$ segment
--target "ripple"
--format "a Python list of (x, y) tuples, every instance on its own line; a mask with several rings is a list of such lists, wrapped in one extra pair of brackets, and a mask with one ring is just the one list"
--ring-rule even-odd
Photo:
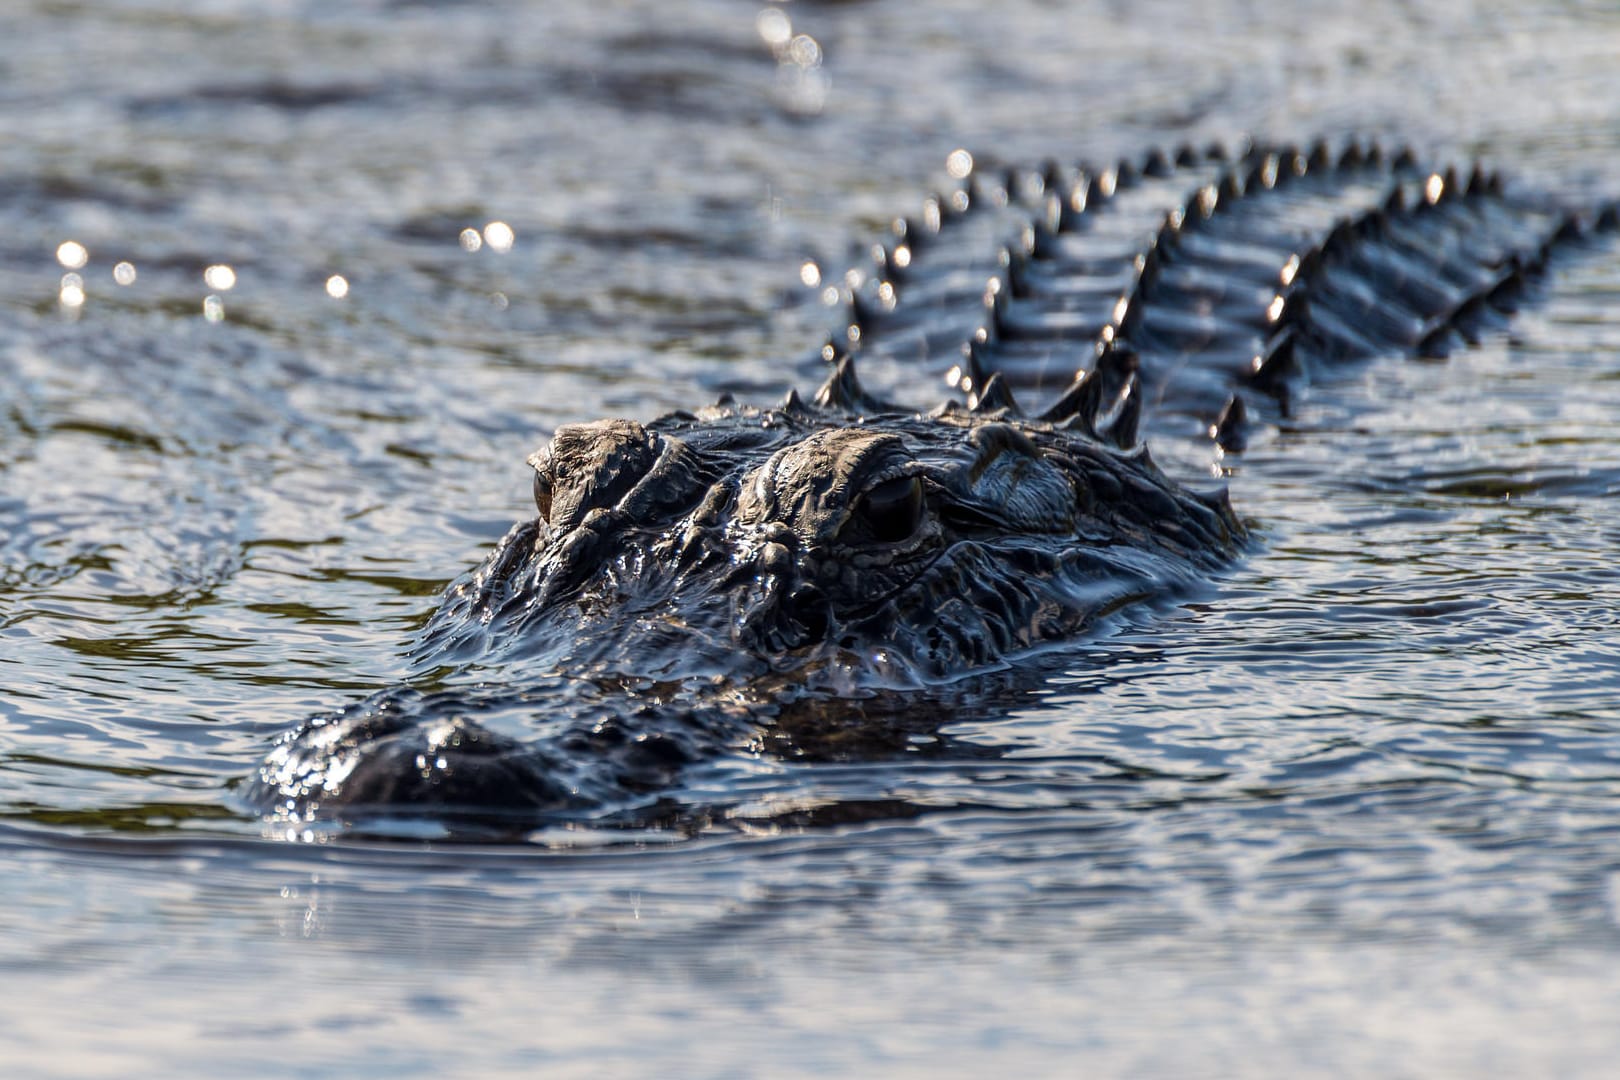
[[(557, 424), (612, 413), (643, 417), (733, 389), (763, 401), (815, 378), (826, 317), (801, 273), (832, 283), (967, 150), (975, 163), (1138, 153), (1151, 143), (1374, 132), (1457, 157), (1483, 150), (1528, 186), (1615, 193), (1616, 18), (1552, 3), (1481, 8), (1147, 3), (1074, 15), (1042, 4), (892, 3), (750, 6), (436, 4), (209, 6), (206, 13), (27, 1), (0, 16), (8, 147), (0, 210), (0, 846), (7, 858), (0, 965), (13, 981), (6, 1062), (37, 1076), (262, 1071), (266, 1059), (377, 1073), (631, 1072), (676, 1059), (707, 1075), (1084, 1069), (1104, 1074), (1277, 1073), (1602, 1075), (1614, 1057), (1620, 710), (1620, 515), (1620, 270), (1599, 244), (1556, 262), (1508, 329), (1440, 364), (1373, 363), (1324, 378), (1232, 468), (1233, 497), (1264, 537), (1243, 564), (1183, 608), (1147, 612), (1029, 664), (1027, 685), (945, 693), (902, 738), (870, 739), (863, 755), (795, 757), (791, 736), (686, 779), (674, 828), (557, 827), (503, 848), (313, 836), (270, 842), (229, 800), (279, 730), (404, 678), (408, 640), (441, 588), (528, 509), (523, 459)], [(953, 357), (898, 358), (884, 379), (933, 385)], [(1165, 446), (1159, 460), (1207, 470), (1207, 446)], [(492, 221), (511, 228), (509, 251), (486, 242)], [(66, 271), (83, 303), (60, 305)], [(230, 292), (202, 275), (230, 266)]]

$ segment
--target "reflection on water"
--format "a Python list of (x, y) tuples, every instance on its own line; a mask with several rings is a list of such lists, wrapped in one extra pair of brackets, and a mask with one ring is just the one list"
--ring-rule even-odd
[[(268, 1060), (340, 1074), (644, 1072), (678, 1059), (693, 1073), (1051, 1070), (1078, 1059), (1102, 1073), (1602, 1073), (1614, 1054), (1617, 841), (1620, 485), (1620, 266), (1611, 250), (1563, 262), (1511, 329), (1440, 364), (1368, 364), (1314, 388), (1290, 419), (1220, 464), (1264, 541), (1245, 565), (1182, 608), (1149, 613), (1035, 663), (1018, 694), (965, 693), (930, 726), (839, 755), (851, 731), (795, 730), (772, 752), (694, 776), (685, 796), (717, 813), (678, 832), (541, 832), (527, 848), (275, 843), (230, 808), (231, 789), (285, 727), (401, 678), (404, 645), (444, 582), (474, 561), (529, 505), (522, 459), (560, 422), (695, 407), (726, 391), (763, 402), (811, 381), (846, 267), (865, 266), (896, 215), (980, 162), (1095, 157), (1243, 135), (1390, 134), (1443, 154), (1483, 153), (1520, 182), (1610, 192), (1620, 159), (1615, 15), (1552, 3), (1495, 7), (954, 4), (656, 6), (215, 4), (191, 14), (113, 0), (85, 6), (25, 2), (0, 13), (7, 140), (0, 162), (0, 758), (8, 1066), (31, 1076), (263, 1070)], [(1185, 476), (1212, 468), (1206, 447), (1166, 436), (1154, 455)], [(923, 358), (917, 398), (934, 395), (949, 364)]]

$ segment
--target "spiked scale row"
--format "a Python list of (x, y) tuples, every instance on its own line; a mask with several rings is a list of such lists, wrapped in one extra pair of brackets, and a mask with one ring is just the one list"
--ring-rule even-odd
[[(1128, 450), (1137, 446), (1143, 396), (1136, 391), (1135, 373), (1128, 368), (1129, 354), (1123, 349), (1104, 354), (1092, 369), (1080, 372), (1059, 399), (1033, 418), (1060, 428), (1081, 431), (1094, 440)], [(908, 412), (905, 408), (869, 395), (857, 377), (854, 358), (846, 353), (836, 360), (833, 371), (814, 396), (815, 407), (868, 416)], [(994, 372), (974, 396), (968, 412), (985, 418), (1026, 417), (1006, 379)], [(790, 392), (780, 408), (790, 414), (807, 408), (795, 392)], [(949, 400), (935, 411), (937, 416), (958, 413), (962, 407)]]
[[(921, 217), (896, 220), (889, 242), (875, 247), (872, 274), (851, 276), (848, 323), (823, 349), (829, 361), (852, 355), (884, 360), (891, 393), (925, 370), (941, 371), (976, 411), (1017, 411), (1012, 386), (1058, 397), (1038, 418), (1078, 426), (1113, 442), (1134, 438), (1146, 397), (1158, 416), (1197, 420), (1231, 448), (1239, 445), (1246, 406), (1233, 390), (1248, 387), (1281, 400), (1319, 364), (1389, 353), (1442, 355), (1459, 341), (1470, 342), (1508, 311), (1556, 248), (1620, 223), (1615, 205), (1585, 219), (1553, 205), (1505, 193), (1500, 178), (1477, 167), (1468, 176), (1420, 169), (1413, 152), (1353, 143), (1339, 151), (1320, 141), (1308, 150), (1256, 146), (1230, 157), (1219, 146), (1150, 155), (1099, 170), (1048, 162), (1039, 169), (979, 168), (960, 190), (928, 199)], [(852, 363), (832, 379), (855, 385)]]

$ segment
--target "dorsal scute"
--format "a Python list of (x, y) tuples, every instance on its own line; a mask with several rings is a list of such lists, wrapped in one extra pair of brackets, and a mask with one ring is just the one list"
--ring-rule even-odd
[[(1620, 223), (1620, 209), (1600, 207), (1560, 222), (1547, 205), (1501, 192), (1501, 177), (1474, 162), (1424, 161), (1399, 141), (1361, 138), (1290, 142), (1246, 139), (1227, 148), (1156, 150), (1097, 160), (1051, 159), (1035, 166), (980, 159), (918, 215), (898, 221), (891, 245), (873, 257), (877, 272), (851, 304), (850, 340), (838, 345), (887, 363), (952, 366), (945, 379), (979, 417), (1031, 401), (1031, 388), (1054, 387), (1053, 373), (1091, 368), (1030, 411), (1038, 420), (1127, 446), (1140, 437), (1144, 409), (1171, 409), (1235, 444), (1234, 406), (1252, 411), (1268, 396), (1285, 400), (1314, 367), (1374, 355), (1442, 351), (1495, 326), (1554, 249)], [(862, 389), (832, 382), (823, 397), (853, 412), (878, 407)], [(899, 247), (906, 247), (903, 294), (896, 292)]]
[(834, 369), (816, 393), (815, 402), (818, 407), (825, 409), (839, 409), (852, 412), (862, 411), (863, 404), (869, 400), (858, 379), (853, 356), (846, 354), (836, 360)]
[(1140, 443), (1138, 433), (1143, 411), (1143, 397), (1139, 380), (1133, 378), (1121, 392), (1121, 404), (1106, 429), (1099, 433), (1103, 439), (1124, 450), (1132, 449)]
[(999, 372), (992, 374), (979, 391), (970, 398), (970, 405), (973, 412), (983, 415), (998, 413), (1014, 417), (1023, 417), (1022, 412), (1015, 400), (1007, 380)]
[(1249, 426), (1246, 403), (1240, 394), (1232, 394), (1207, 433), (1224, 452), (1240, 452), (1247, 446)]
[(1082, 371), (1059, 399), (1044, 412), (1039, 415), (1038, 419), (1056, 426), (1080, 430), (1094, 438), (1097, 434), (1096, 423), (1102, 404), (1102, 378), (1093, 371)]

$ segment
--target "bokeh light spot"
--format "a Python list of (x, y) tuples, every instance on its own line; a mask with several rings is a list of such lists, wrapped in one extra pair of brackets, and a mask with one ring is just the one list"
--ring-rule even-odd
[(808, 34), (799, 34), (792, 39), (788, 49), (788, 55), (792, 62), (801, 68), (808, 69), (819, 67), (822, 62), (822, 51), (818, 42)]
[(86, 248), (76, 241), (68, 240), (60, 244), (56, 252), (57, 261), (64, 267), (71, 270), (83, 269), (88, 260), (88, 253)]
[(756, 29), (765, 43), (774, 50), (779, 50), (791, 40), (792, 34), (791, 22), (786, 14), (779, 9), (770, 8), (760, 11), (756, 19)]
[(510, 250), (515, 240), (515, 233), (509, 225), (501, 221), (491, 221), (483, 228), (483, 240), (493, 250), (497, 252), (505, 252)]

